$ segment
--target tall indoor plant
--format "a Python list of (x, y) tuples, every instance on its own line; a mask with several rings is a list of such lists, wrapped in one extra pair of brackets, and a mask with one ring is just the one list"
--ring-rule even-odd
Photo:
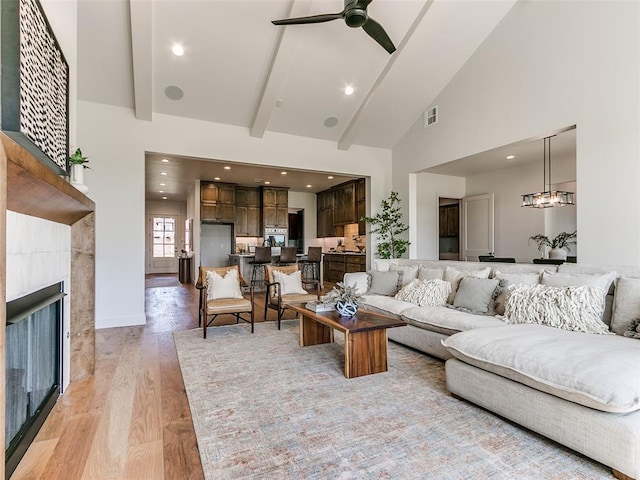
[(402, 220), (402, 213), (400, 205), (400, 199), (397, 192), (391, 191), (389, 198), (381, 201), (381, 211), (377, 213), (374, 217), (362, 217), (361, 220), (372, 225), (371, 233), (376, 233), (378, 238), (377, 251), (378, 256), (383, 259), (396, 258), (403, 256), (411, 242), (399, 236), (410, 228)]

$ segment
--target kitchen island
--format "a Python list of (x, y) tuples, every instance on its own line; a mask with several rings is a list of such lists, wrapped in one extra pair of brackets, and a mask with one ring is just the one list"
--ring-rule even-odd
[(342, 281), (345, 273), (366, 271), (366, 254), (357, 252), (328, 252), (323, 255), (323, 263), (324, 279), (329, 282), (336, 283)]

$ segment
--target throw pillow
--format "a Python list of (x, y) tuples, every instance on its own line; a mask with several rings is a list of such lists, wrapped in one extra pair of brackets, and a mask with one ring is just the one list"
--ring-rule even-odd
[(402, 288), (407, 285), (412, 281), (417, 278), (418, 273), (419, 265), (407, 265), (409, 266), (402, 265), (398, 265), (392, 264), (390, 267), (390, 271), (397, 271), (399, 274), (399, 283), (398, 288)]
[(540, 283), (540, 274), (537, 272), (509, 273), (503, 273), (495, 269), (493, 276), (493, 278), (503, 279), (507, 280), (511, 284), (536, 284)]
[(453, 304), (456, 293), (461, 279), (468, 276), (476, 278), (488, 278), (492, 268), (488, 267), (478, 270), (459, 270), (453, 267), (446, 267), (444, 274), (443, 279), (451, 283), (451, 292), (449, 296), (448, 303)]
[(627, 327), (632, 320), (638, 317), (640, 310), (640, 279), (636, 278), (622, 277), (618, 280), (615, 291), (613, 310), (611, 325), (611, 330), (617, 334), (622, 335), (626, 331)]
[(345, 273), (343, 279), (345, 286), (355, 287), (357, 293), (362, 295), (366, 294), (369, 287), (369, 274), (365, 272), (354, 272), (352, 273)]
[(610, 272), (603, 274), (596, 274), (560, 273), (550, 272), (546, 270), (542, 272), (540, 284), (560, 287), (567, 286), (586, 286), (597, 287), (603, 290), (604, 294), (608, 293), (610, 288), (616, 277), (616, 272)]
[(640, 319), (636, 318), (631, 321), (627, 329), (623, 334), (626, 338), (627, 337), (640, 340)]
[(600, 287), (580, 286), (559, 287), (544, 285), (511, 285), (507, 301), (504, 322), (513, 324), (534, 323), (567, 330), (589, 333), (606, 334), (610, 333), (605, 323), (601, 320), (605, 305), (604, 296)]
[(429, 280), (423, 280), (415, 279), (406, 286), (395, 295), (395, 299), (416, 304), (420, 306), (442, 306), (447, 304), (448, 296), (450, 292), (451, 284), (442, 280), (437, 279)]
[(490, 306), (494, 298), (494, 294), (500, 282), (498, 279), (485, 279), (466, 277), (461, 279), (459, 287), (454, 299), (453, 306), (465, 309), (471, 312), (485, 314), (489, 312)]
[(215, 271), (210, 270), (206, 272), (207, 290), (207, 300), (209, 301), (218, 299), (235, 298), (243, 298), (239, 283), (238, 272), (235, 268), (227, 271), (223, 277)]
[(307, 294), (308, 292), (302, 288), (301, 274), (300, 270), (287, 274), (279, 270), (274, 270), (274, 280), (280, 284), (280, 289), (281, 295), (297, 294)]
[(371, 284), (367, 294), (373, 295), (376, 294), (378, 295), (393, 296), (398, 292), (398, 287), (399, 271), (392, 271), (382, 272), (373, 270), (371, 273)]
[(438, 268), (432, 268), (421, 266), (418, 271), (418, 280), (430, 280), (435, 279), (442, 280), (444, 275), (444, 269)]

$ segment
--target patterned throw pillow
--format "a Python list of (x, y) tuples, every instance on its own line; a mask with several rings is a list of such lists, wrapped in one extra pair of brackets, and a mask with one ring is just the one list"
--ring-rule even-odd
[(235, 269), (230, 269), (223, 277), (216, 272), (210, 270), (206, 272), (207, 282), (207, 300), (209, 301), (218, 299), (233, 298), (243, 298), (243, 296), (239, 286), (238, 271)]
[(589, 333), (610, 334), (607, 325), (601, 320), (605, 305), (602, 288), (585, 286), (575, 287), (559, 287), (544, 285), (512, 285), (508, 287), (510, 292), (507, 298), (504, 322), (513, 324), (534, 323), (567, 330)]
[(412, 303), (421, 306), (442, 306), (447, 304), (447, 300), (450, 292), (451, 284), (442, 280), (435, 279), (431, 280), (423, 280), (415, 279), (406, 286), (395, 295), (395, 299)]

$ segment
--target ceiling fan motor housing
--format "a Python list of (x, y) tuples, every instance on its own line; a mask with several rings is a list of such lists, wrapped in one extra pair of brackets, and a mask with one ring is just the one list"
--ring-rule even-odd
[(357, 8), (353, 8), (353, 9), (345, 11), (345, 21), (348, 26), (353, 28), (357, 28), (362, 26), (366, 22), (368, 18), (366, 10)]

